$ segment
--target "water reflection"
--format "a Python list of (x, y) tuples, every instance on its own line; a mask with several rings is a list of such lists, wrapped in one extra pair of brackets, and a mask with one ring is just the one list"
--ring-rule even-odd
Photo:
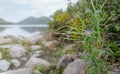
[(48, 25), (0, 25), (0, 32), (1, 30), (0, 35), (3, 36), (9, 35), (18, 36), (31, 37), (32, 36), (40, 33), (41, 32), (46, 31), (48, 27)]

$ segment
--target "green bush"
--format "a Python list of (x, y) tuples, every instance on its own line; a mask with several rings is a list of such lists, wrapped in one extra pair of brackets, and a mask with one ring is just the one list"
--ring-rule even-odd
[[(114, 63), (118, 63), (120, 61), (118, 57), (120, 57), (120, 4), (119, 6), (120, 0), (81, 0), (74, 4), (73, 4), (70, 2), (66, 11), (61, 11), (63, 10), (58, 11), (53, 15), (54, 19), (52, 19), (50, 26), (52, 25), (53, 26), (49, 28), (52, 29), (57, 33), (55, 34), (58, 39), (63, 40), (71, 41), (80, 45), (82, 45), (82, 46), (84, 50), (83, 55), (84, 53), (83, 58), (91, 63), (91, 64), (88, 69), (88, 72), (91, 74), (107, 74), (107, 71), (109, 68), (108, 62), (115, 60)], [(57, 17), (59, 17), (59, 21), (58, 19)]]

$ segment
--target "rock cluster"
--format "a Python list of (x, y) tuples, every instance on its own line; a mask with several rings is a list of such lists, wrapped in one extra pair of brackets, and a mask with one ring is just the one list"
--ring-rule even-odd
[[(90, 63), (86, 62), (85, 62), (81, 59), (73, 55), (67, 54), (65, 54), (69, 52), (67, 51), (73, 51), (73, 49), (71, 49), (75, 47), (74, 43), (73, 45), (68, 45), (64, 48), (63, 49), (62, 54), (63, 52), (63, 56), (61, 56), (58, 58), (52, 55), (56, 54), (53, 52), (57, 51), (57, 49), (59, 42), (56, 40), (51, 39), (54, 37), (52, 31), (46, 33), (30, 38), (18, 37), (18, 38), (10, 36), (0, 37), (0, 74), (86, 74), (86, 70), (88, 67)], [(108, 74), (120, 74), (118, 73), (109, 71)], [(56, 72), (60, 69), (62, 69), (62, 71), (58, 73)], [(44, 73), (47, 72), (49, 73)], [(55, 68), (54, 66), (55, 64)], [(54, 72), (56, 73), (53, 73)]]
[[(38, 44), (37, 45), (38, 41), (41, 41), (41, 37), (40, 37), (41, 35), (37, 36), (36, 36), (30, 39), (22, 37), (18, 37), (8, 36), (0, 37), (0, 74), (43, 74), (39, 71), (34, 69), (34, 70), (32, 69), (40, 65), (43, 65), (48, 68), (51, 66), (51, 63), (41, 57), (40, 56), (43, 50), (41, 49), (42, 47), (42, 45)], [(30, 41), (33, 40), (33, 42)], [(46, 43), (47, 45), (47, 40)]]

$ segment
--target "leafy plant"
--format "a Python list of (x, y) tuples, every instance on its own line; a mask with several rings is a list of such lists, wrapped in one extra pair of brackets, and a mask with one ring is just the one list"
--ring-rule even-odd
[[(110, 62), (113, 60), (117, 60), (114, 62), (119, 62), (120, 60), (117, 58), (120, 57), (120, 20), (120, 4), (119, 6), (120, 0), (80, 0), (75, 4), (69, 3), (68, 6), (67, 10), (63, 12), (62, 9), (60, 12), (59, 10), (59, 14), (55, 15), (55, 17), (59, 16), (59, 23), (56, 17), (53, 21), (52, 19), (52, 25), (54, 25), (55, 26), (50, 29), (53, 29), (56, 33), (56, 38), (57, 38), (64, 41), (65, 40), (72, 42), (71, 41), (82, 46), (84, 50), (83, 54), (83, 59), (90, 62), (91, 64), (88, 69), (88, 72), (91, 74), (107, 74), (107, 71), (109, 67), (108, 62)], [(66, 18), (63, 18), (64, 15), (63, 14), (70, 16)], [(56, 12), (57, 14), (58, 12), (58, 11)], [(61, 14), (63, 15), (60, 15)]]

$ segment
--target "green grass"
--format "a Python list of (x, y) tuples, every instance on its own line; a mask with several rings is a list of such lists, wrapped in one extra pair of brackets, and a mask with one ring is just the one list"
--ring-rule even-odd
[(38, 70), (44, 74), (46, 74), (47, 69), (44, 65), (40, 65), (36, 67), (36, 70)]
[[(113, 63), (119, 63), (119, 58), (116, 58), (120, 56), (120, 40), (120, 22), (119, 20), (120, 18), (118, 6), (119, 8), (120, 6), (118, 3), (120, 2), (119, 0), (101, 0), (103, 1), (95, 0), (82, 0), (82, 2), (79, 2), (79, 1), (75, 4), (73, 4), (70, 2), (66, 11), (60, 11), (62, 10), (56, 11), (57, 12), (53, 15), (54, 19), (53, 17), (54, 20), (51, 21), (50, 28), (52, 28), (56, 33), (56, 38), (57, 38), (62, 41), (67, 41), (75, 43), (81, 46), (82, 47), (78, 49), (83, 49), (83, 59), (91, 63), (87, 71), (88, 71), (89, 74), (107, 74), (109, 67), (108, 63), (112, 61), (112, 60), (116, 60), (117, 61)], [(67, 17), (65, 17), (59, 15), (66, 13), (69, 15), (70, 19), (69, 21)], [(66, 20), (65, 22), (55, 21), (58, 20), (57, 16), (64, 18), (61, 20)], [(86, 9), (89, 9), (88, 13), (87, 11), (86, 13)], [(59, 55), (60, 53), (58, 52), (55, 54)], [(66, 22), (69, 22), (69, 24), (66, 24)], [(112, 5), (112, 6), (108, 4), (111, 3)], [(90, 31), (88, 32), (86, 34), (86, 31)], [(60, 21), (60, 18), (59, 19)], [(67, 21), (66, 19), (67, 18)], [(91, 32), (93, 33), (90, 33)]]
[(8, 49), (1, 49), (0, 51), (2, 54), (2, 58), (7, 59), (11, 58), (9, 57), (9, 53)]

